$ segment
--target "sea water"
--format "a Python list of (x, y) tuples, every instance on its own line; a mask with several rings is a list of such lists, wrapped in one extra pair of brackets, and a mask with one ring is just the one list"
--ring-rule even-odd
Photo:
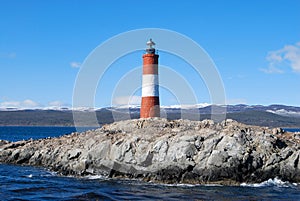
[[(55, 172), (51, 172), (44, 168), (0, 164), (0, 200), (300, 200), (300, 184), (285, 182), (276, 178), (272, 178), (264, 182), (257, 184), (243, 184), (239, 186), (199, 185), (187, 185), (183, 184), (173, 185), (168, 185), (137, 181), (138, 180), (112, 179), (106, 178), (99, 175), (79, 178), (58, 176)], [(43, 138), (59, 136), (76, 131), (75, 127), (0, 127), (0, 139), (12, 141)]]

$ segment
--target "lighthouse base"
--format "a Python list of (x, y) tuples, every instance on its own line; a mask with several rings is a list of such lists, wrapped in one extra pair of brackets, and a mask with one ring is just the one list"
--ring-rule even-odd
[(159, 97), (155, 96), (151, 96), (149, 97), (142, 97), (140, 113), (140, 118), (158, 117), (160, 117), (160, 112)]

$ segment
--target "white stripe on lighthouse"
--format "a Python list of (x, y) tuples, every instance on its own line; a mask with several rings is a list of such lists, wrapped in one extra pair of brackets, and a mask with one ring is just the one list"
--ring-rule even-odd
[(156, 74), (145, 74), (143, 75), (142, 88), (142, 97), (155, 96), (159, 97), (159, 90), (158, 79), (158, 75)]

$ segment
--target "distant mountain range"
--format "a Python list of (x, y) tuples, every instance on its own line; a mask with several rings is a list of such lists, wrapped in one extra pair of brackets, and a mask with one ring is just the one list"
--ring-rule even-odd
[[(246, 124), (273, 127), (300, 127), (300, 107), (281, 105), (271, 105), (267, 106), (259, 105), (246, 105), (242, 104), (236, 105), (216, 105), (201, 104), (197, 105), (173, 106), (162, 106), (161, 109), (162, 117), (170, 119), (178, 119), (183, 117), (189, 119), (195, 120), (210, 119), (212, 111), (216, 114), (221, 113), (223, 117), (230, 118)], [(89, 115), (91, 113), (96, 113), (97, 118), (99, 125), (113, 122), (117, 120), (134, 119), (139, 117), (139, 107), (137, 106), (123, 107), (110, 107), (97, 109), (89, 108), (77, 108), (73, 110), (68, 108), (42, 109), (28, 109), (6, 108), (0, 109), (0, 125), (4, 126), (8, 125), (27, 126), (73, 126), (73, 112), (84, 117)], [(84, 126), (92, 126), (83, 121), (80, 125)]]

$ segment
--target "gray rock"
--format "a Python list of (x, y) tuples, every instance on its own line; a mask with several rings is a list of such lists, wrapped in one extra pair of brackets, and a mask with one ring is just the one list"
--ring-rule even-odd
[(0, 163), (6, 163), (39, 166), (48, 168), (61, 174), (79, 176), (90, 174), (98, 174), (110, 177), (136, 178), (148, 181), (171, 183), (199, 183), (238, 184), (244, 182), (260, 182), (267, 179), (276, 177), (293, 182), (300, 182), (300, 166), (299, 159), (300, 155), (299, 136), (276, 129), (271, 130), (263, 127), (245, 125), (229, 119), (217, 124), (210, 120), (199, 121), (179, 120), (170, 121), (158, 118), (127, 120), (103, 126), (99, 129), (82, 133), (74, 133), (57, 138), (38, 140), (30, 140), (11, 143), (0, 139)]

